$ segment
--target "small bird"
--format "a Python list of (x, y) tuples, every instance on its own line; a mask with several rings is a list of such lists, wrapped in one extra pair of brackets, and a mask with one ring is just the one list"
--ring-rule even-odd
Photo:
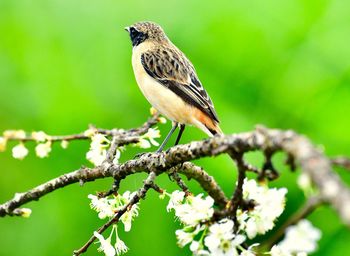
[(148, 22), (138, 22), (124, 29), (129, 33), (133, 48), (132, 59), (132, 64), (135, 77), (139, 87), (146, 98), (151, 104), (156, 109), (163, 115), (174, 122), (172, 128), (157, 151), (160, 153), (178, 126), (180, 129), (175, 144), (178, 144), (186, 125), (192, 125), (197, 127), (208, 135), (213, 136), (217, 134), (222, 134), (219, 124), (219, 120), (210, 97), (203, 87), (190, 60), (169, 40), (162, 28), (157, 23), (146, 21)]

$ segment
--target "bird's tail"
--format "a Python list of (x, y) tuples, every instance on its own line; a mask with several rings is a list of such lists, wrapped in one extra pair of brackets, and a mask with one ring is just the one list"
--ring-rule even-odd
[(203, 111), (198, 111), (195, 116), (195, 120), (194, 125), (196, 126), (204, 132), (209, 136), (211, 137), (217, 135), (217, 134), (222, 135), (223, 133), (220, 127), (218, 122), (202, 112)]
[(207, 126), (207, 128), (213, 136), (218, 135), (224, 135), (224, 134), (221, 129), (218, 123), (217, 123), (212, 127), (208, 128)]

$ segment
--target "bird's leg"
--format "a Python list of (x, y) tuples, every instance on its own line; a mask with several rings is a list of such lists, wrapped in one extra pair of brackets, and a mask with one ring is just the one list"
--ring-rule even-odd
[[(178, 124), (177, 122), (173, 122), (173, 125), (170, 131), (167, 135), (166, 137), (158, 149), (157, 149), (156, 153), (160, 153), (163, 149), (166, 144), (178, 126)], [(178, 144), (178, 142), (180, 139), (182, 133), (184, 129), (184, 125), (181, 125), (180, 127), (180, 131), (178, 137), (176, 141)], [(135, 155), (134, 159), (136, 159), (140, 157), (146, 153), (144, 151), (143, 153), (139, 153), (136, 155)]]
[(173, 134), (176, 129), (178, 125), (178, 123), (177, 122), (173, 122), (173, 125), (170, 131), (164, 140), (161, 145), (156, 152), (158, 153), (162, 151), (164, 147), (170, 138), (172, 134)]
[(180, 124), (180, 129), (177, 137), (175, 142), (175, 146), (178, 145), (183, 133), (184, 129), (185, 129), (185, 125), (184, 124)]

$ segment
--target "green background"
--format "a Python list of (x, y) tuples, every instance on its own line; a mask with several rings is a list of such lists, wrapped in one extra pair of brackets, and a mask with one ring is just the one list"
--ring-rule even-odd
[[(244, 1), (174, 1), (50, 0), (46, 1), (12, 0), (0, 0), (0, 131), (8, 129), (43, 130), (49, 134), (70, 134), (85, 130), (90, 123), (106, 128), (130, 128), (139, 126), (149, 115), (149, 106), (137, 87), (131, 67), (131, 43), (123, 27), (141, 20), (150, 20), (160, 23), (174, 43), (191, 59), (201, 80), (214, 102), (225, 134), (251, 130), (258, 124), (285, 129), (293, 129), (308, 136), (329, 155), (349, 154), (350, 98), (350, 2), (338, 0), (300, 1)], [(80, 186), (75, 184), (50, 194), (36, 202), (26, 204), (34, 211), (29, 219), (7, 217), (0, 220), (0, 255), (68, 255), (86, 241), (94, 230), (103, 223), (89, 207), (88, 193), (109, 189), (112, 179), (106, 179)], [(0, 203), (11, 198), (15, 192), (24, 191), (59, 175), (89, 164), (85, 158), (88, 142), (72, 142), (66, 151), (56, 145), (48, 159), (36, 159), (31, 143), (30, 154), (24, 161), (12, 159), (10, 150), (0, 154)], [(140, 216), (136, 219), (129, 233), (120, 232), (120, 236), (130, 248), (128, 255), (189, 255), (188, 249), (177, 249), (174, 232), (178, 225), (171, 214), (165, 212), (166, 201), (160, 201), (154, 192), (150, 192), (146, 201), (141, 202)], [(324, 206), (309, 217), (323, 232), (319, 251), (314, 255), (343, 255), (348, 252), (350, 233), (342, 224), (333, 209)], [(220, 184), (227, 194), (232, 193), (236, 173), (227, 155), (205, 160), (199, 162)], [(285, 186), (289, 188), (287, 210), (281, 218), (283, 220), (300, 206), (304, 200), (302, 192), (295, 185), (296, 174), (281, 165), (284, 156), (280, 155), (275, 157), (283, 176), (272, 186)], [(121, 190), (136, 190), (142, 183), (143, 175), (136, 175), (123, 182)], [(182, 143), (204, 138), (205, 134), (193, 128), (187, 128)], [(176, 188), (166, 177), (160, 177), (159, 184), (170, 191)], [(122, 155), (123, 162), (138, 152), (134, 147)], [(257, 153), (249, 155), (252, 163), (261, 164), (261, 155)], [(160, 126), (163, 136), (170, 127), (170, 122)], [(86, 255), (97, 255), (95, 244)], [(349, 175), (339, 169), (345, 180), (350, 181)], [(199, 188), (191, 181), (193, 192), (200, 192)]]

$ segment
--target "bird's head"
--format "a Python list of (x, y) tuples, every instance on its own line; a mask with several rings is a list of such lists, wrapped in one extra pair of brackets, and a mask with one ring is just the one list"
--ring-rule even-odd
[(145, 21), (147, 22), (138, 22), (128, 27), (125, 27), (125, 30), (129, 33), (132, 43), (133, 46), (136, 46), (146, 41), (156, 41), (162, 43), (162, 42), (166, 42), (168, 40), (162, 28), (157, 24), (153, 22)]

